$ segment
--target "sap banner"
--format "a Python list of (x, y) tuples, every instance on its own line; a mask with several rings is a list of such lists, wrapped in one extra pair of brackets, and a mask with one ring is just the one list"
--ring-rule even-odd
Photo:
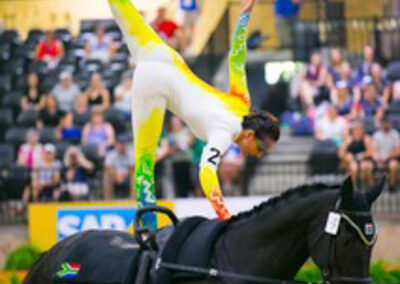
[[(29, 229), (31, 242), (43, 250), (47, 250), (58, 241), (79, 232), (94, 229), (107, 229), (133, 232), (133, 221), (137, 208), (136, 203), (130, 202), (117, 202), (111, 203), (95, 202), (89, 203), (62, 203), (34, 204), (29, 206)], [(168, 220), (164, 215), (159, 215), (159, 225), (164, 226), (168, 224)], [(171, 202), (165, 201), (158, 204), (174, 210), (176, 206)]]

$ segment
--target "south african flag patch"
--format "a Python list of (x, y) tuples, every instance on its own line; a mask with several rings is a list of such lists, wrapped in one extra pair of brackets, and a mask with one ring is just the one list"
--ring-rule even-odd
[(62, 278), (75, 278), (76, 276), (79, 272), (81, 268), (81, 264), (72, 262), (66, 262), (61, 265), (61, 270), (56, 273), (57, 277)]
[(370, 236), (374, 234), (374, 228), (373, 224), (367, 223), (369, 224), (365, 224), (365, 234), (368, 236)]

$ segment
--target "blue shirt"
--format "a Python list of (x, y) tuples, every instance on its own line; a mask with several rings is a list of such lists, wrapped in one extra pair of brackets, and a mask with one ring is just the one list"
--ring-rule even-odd
[(180, 0), (180, 8), (185, 11), (193, 11), (197, 10), (197, 0)]
[(298, 14), (300, 10), (300, 4), (296, 4), (291, 0), (275, 0), (275, 14), (281, 17), (285, 18), (289, 18), (294, 16)]

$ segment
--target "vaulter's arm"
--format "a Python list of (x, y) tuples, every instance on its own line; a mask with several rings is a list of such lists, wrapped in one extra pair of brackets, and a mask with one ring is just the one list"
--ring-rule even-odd
[(245, 67), (247, 56), (247, 47), (248, 27), (248, 23), (251, 15), (251, 11), (256, 1), (257, 0), (243, 0), (241, 12), (239, 16), (236, 29), (233, 36), (233, 40), (231, 48), (229, 54), (229, 77), (230, 93), (237, 94), (248, 94), (247, 78), (246, 73)]
[(200, 181), (203, 191), (210, 202), (219, 219), (224, 220), (228, 220), (231, 216), (227, 208), (223, 199), (217, 173), (219, 164), (220, 164), (222, 155), (226, 152), (232, 142), (232, 137), (228, 132), (222, 131), (216, 131), (211, 134), (207, 145), (203, 150), (200, 166), (200, 171), (199, 175)]

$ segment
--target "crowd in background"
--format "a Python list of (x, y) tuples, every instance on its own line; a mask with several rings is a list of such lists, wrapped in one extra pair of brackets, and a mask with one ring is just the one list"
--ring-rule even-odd
[(330, 64), (326, 65), (322, 62), (321, 53), (317, 52), (312, 53), (310, 62), (304, 69), (297, 84), (297, 91), (298, 99), (309, 120), (313, 122), (316, 140), (322, 142), (315, 147), (329, 147), (329, 143), (336, 145), (336, 153), (340, 163), (338, 168), (346, 169), (352, 176), (355, 182), (361, 183), (371, 187), (375, 182), (373, 173), (376, 169), (388, 171), (390, 176), (390, 190), (394, 192), (398, 184), (400, 153), (400, 143), (398, 130), (392, 127), (392, 121), (396, 122), (399, 113), (395, 109), (399, 99), (400, 82), (391, 82), (385, 76), (382, 66), (375, 61), (373, 47), (365, 46), (361, 63), (353, 68), (343, 55), (341, 49), (333, 48), (330, 52)]

